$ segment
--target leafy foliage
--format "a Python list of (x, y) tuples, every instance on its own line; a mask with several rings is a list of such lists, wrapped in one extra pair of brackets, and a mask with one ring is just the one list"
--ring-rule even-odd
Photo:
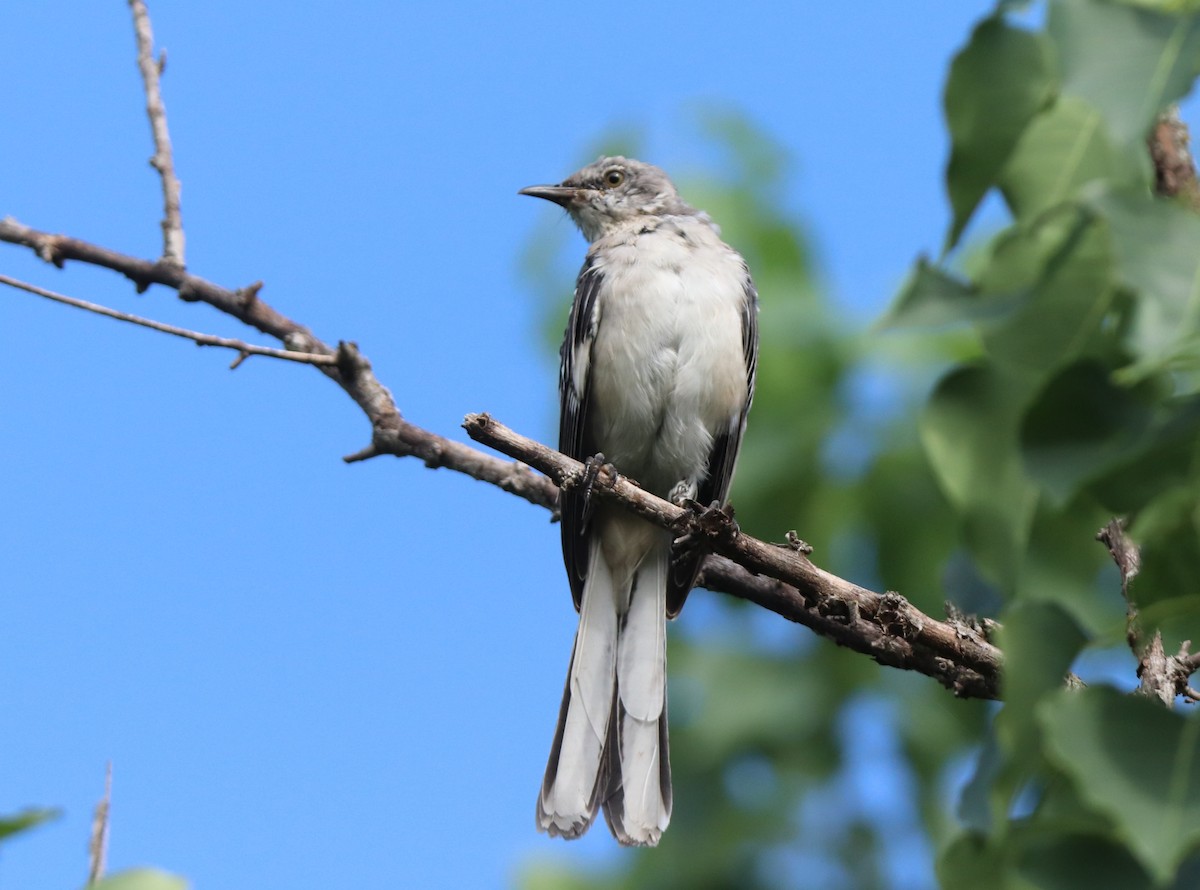
[(29, 830), (37, 826), (59, 817), (59, 811), (51, 808), (29, 808), (12, 815), (0, 817), (0, 841), (5, 841), (13, 836)]
[[(947, 887), (1119, 887), (1190, 886), (1195, 879), (1191, 764), (1197, 723), (1105, 688), (1062, 692), (1062, 678), (1089, 637), (1097, 645), (1119, 641), (1121, 625), (1110, 603), (1119, 586), (1105, 570), (1103, 552), (1079, 547), (1110, 514), (1125, 515), (1143, 546), (1143, 573), (1132, 589), (1140, 607), (1170, 603), (1154, 615), (1176, 615), (1176, 640), (1195, 634), (1198, 601), (1195, 516), (1198, 507), (1195, 348), (1200, 219), (1186, 206), (1156, 195), (1146, 139), (1160, 112), (1191, 89), (1200, 68), (1200, 19), (1194, 14), (1090, 0), (1048, 2), (1045, 31), (1033, 34), (1005, 21), (1003, 10), (979, 27), (952, 67), (946, 97), (955, 149), (947, 173), (949, 194), (978, 196), (981, 180), (1001, 194), (1011, 219), (971, 256), (919, 262), (888, 318), (892, 326), (967, 326), (976, 337), (977, 352), (945, 373), (923, 414), (923, 437), (942, 486), (955, 507), (972, 560), (1007, 602), (1000, 641), (1006, 653), (1005, 701), (964, 799), (968, 826), (939, 858), (939, 878)], [(975, 88), (981, 70), (996, 72), (1036, 45), (1046, 47), (1053, 65), (1016, 72), (1025, 102), (1017, 111), (992, 108), (1003, 91)], [(979, 200), (955, 205), (948, 245), (954, 245)], [(1032, 114), (1033, 96), (1047, 98)], [(1063, 578), (1076, 590), (1064, 597)]]

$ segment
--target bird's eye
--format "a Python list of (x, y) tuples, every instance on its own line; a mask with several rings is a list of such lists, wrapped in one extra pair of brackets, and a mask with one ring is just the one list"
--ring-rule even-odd
[(625, 175), (623, 171), (617, 168), (613, 168), (606, 172), (604, 177), (606, 185), (613, 187), (620, 185), (624, 181)]

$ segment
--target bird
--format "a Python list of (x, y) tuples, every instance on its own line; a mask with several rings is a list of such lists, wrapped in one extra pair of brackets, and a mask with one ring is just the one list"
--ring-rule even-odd
[[(602, 461), (646, 490), (679, 504), (725, 505), (753, 396), (758, 350), (758, 296), (745, 259), (721, 239), (719, 228), (706, 213), (689, 206), (660, 167), (620, 156), (602, 157), (556, 185), (529, 186), (518, 192), (562, 206), (590, 244), (576, 286), (560, 355), (560, 451), (581, 461)], [(672, 804), (666, 697), (666, 620), (677, 616), (697, 576), (704, 553), (673, 550), (672, 534), (611, 504), (592, 504), (585, 486), (565, 486), (559, 498), (563, 558), (579, 620), (554, 739), (535, 810), (538, 830), (571, 840), (585, 834), (601, 808), (613, 837), (626, 846), (656, 846), (670, 821)]]

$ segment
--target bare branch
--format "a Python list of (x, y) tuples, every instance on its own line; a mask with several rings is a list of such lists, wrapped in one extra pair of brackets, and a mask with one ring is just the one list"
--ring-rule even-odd
[(1190, 641), (1183, 642), (1177, 655), (1168, 656), (1165, 651), (1161, 634), (1157, 629), (1147, 644), (1140, 622), (1138, 610), (1129, 586), (1140, 569), (1140, 550), (1125, 532), (1123, 520), (1115, 518), (1097, 532), (1096, 539), (1104, 543), (1117, 566), (1121, 577), (1122, 594), (1127, 604), (1126, 640), (1138, 662), (1137, 675), (1140, 681), (1138, 693), (1158, 699), (1168, 708), (1173, 707), (1176, 697), (1181, 695), (1187, 702), (1195, 701), (1194, 692), (1189, 685), (1190, 676), (1200, 668), (1200, 656), (1190, 654)]
[(112, 761), (106, 764), (104, 794), (95, 807), (88, 848), (89, 856), (89, 874), (87, 886), (92, 886), (101, 880), (105, 874), (109, 833), (112, 780)]
[(138, 48), (138, 63), (144, 83), (147, 110), (156, 152), (149, 162), (160, 175), (164, 198), (164, 217), (161, 224), (163, 235), (163, 249), (162, 262), (185, 267), (185, 243), (181, 213), (181, 187), (175, 171), (165, 109), (160, 90), (160, 77), (165, 67), (165, 51), (158, 61), (154, 57), (153, 47), (154, 41), (150, 18), (144, 0), (129, 0)]
[(281, 341), (289, 352), (336, 356), (336, 362), (315, 366), (350, 395), (372, 424), (371, 445), (346, 458), (349, 463), (383, 455), (419, 457), (429, 468), (448, 468), (501, 487), (539, 506), (554, 509), (557, 504), (557, 489), (550, 481), (522, 467), (415, 426), (402, 417), (390, 392), (378, 381), (369, 362), (353, 343), (342, 343), (335, 349), (320, 340), (307, 328), (286, 317), (260, 298), (261, 281), (236, 291), (226, 288), (170, 264), (136, 258), (75, 238), (35, 230), (10, 218), (0, 219), (0, 241), (31, 248), (42, 259), (62, 269), (67, 261), (76, 261), (117, 271), (132, 281), (141, 293), (155, 283), (174, 289), (184, 301), (203, 302)]
[(61, 303), (114, 319), (190, 340), (201, 346), (210, 346), (233, 349), (239, 351), (239, 357), (231, 367), (235, 367), (251, 354), (316, 365), (335, 365), (338, 359), (333, 355), (296, 352), (251, 344), (238, 340), (197, 332), (112, 309), (98, 304), (61, 294), (0, 274), (0, 283)]
[(1194, 209), (1200, 210), (1200, 184), (1197, 180), (1197, 174), (1189, 143), (1189, 135), (1186, 125), (1180, 120), (1178, 106), (1173, 105), (1160, 115), (1148, 138), (1150, 153), (1155, 171), (1155, 192), (1166, 197), (1178, 197), (1185, 201)]
[[(649, 494), (627, 479), (602, 468), (595, 489), (597, 495), (617, 501), (652, 523), (705, 541), (705, 546), (726, 559), (707, 558), (701, 580), (703, 586), (757, 603), (884, 664), (922, 672), (938, 680), (962, 697), (998, 698), (1002, 653), (976, 629), (962, 621), (942, 622), (923, 613), (897, 593), (876, 593), (817, 568), (799, 547), (770, 544), (740, 533), (730, 516), (719, 511), (696, 513)], [(583, 472), (583, 464), (511, 430), (484, 414), (467, 416), (463, 425), (472, 437), (543, 472), (560, 486), (573, 485)]]

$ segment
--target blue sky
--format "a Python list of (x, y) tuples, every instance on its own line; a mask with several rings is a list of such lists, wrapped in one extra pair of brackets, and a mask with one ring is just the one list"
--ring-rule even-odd
[[(1, 356), (0, 619), (0, 813), (32, 805), (62, 806), (63, 817), (5, 849), (0, 884), (34, 890), (82, 884), (90, 812), (114, 761), (111, 868), (153, 863), (189, 877), (197, 887), (503, 887), (530, 856), (604, 858), (622, 855), (602, 829), (571, 846), (535, 834), (532, 808), (554, 725), (575, 619), (562, 575), (556, 531), (542, 511), (463, 477), (388, 458), (348, 467), (339, 458), (367, 443), (368, 426), (346, 396), (310, 369), (258, 358), (229, 373), (229, 356), (6, 291), (0, 292)], [(714, 169), (694, 123), (697, 109), (740, 109), (796, 159), (786, 206), (811, 232), (821, 277), (837, 304), (865, 321), (882, 309), (917, 252), (937, 249), (947, 214), (939, 180), (947, 151), (938, 102), (947, 62), (987, 3), (920, 0), (903, 4), (552, 4), (309, 3), (150, 2), (158, 44), (169, 51), (164, 81), (192, 272), (233, 287), (263, 279), (262, 297), (327, 340), (356, 339), (409, 420), (459, 439), (462, 415), (481, 409), (544, 441), (554, 434), (556, 368), (541, 339), (541, 315), (517, 264), (530, 235), (555, 209), (516, 195), (518, 187), (564, 178), (612, 127), (634, 125), (647, 132), (646, 158), (681, 176)], [(47, 0), (0, 13), (2, 215), (146, 257), (158, 256), (161, 206), (126, 5)], [(0, 273), (209, 333), (251, 337), (239, 324), (157, 288), (140, 297), (114, 274), (73, 265), (63, 273), (1, 244)]]

